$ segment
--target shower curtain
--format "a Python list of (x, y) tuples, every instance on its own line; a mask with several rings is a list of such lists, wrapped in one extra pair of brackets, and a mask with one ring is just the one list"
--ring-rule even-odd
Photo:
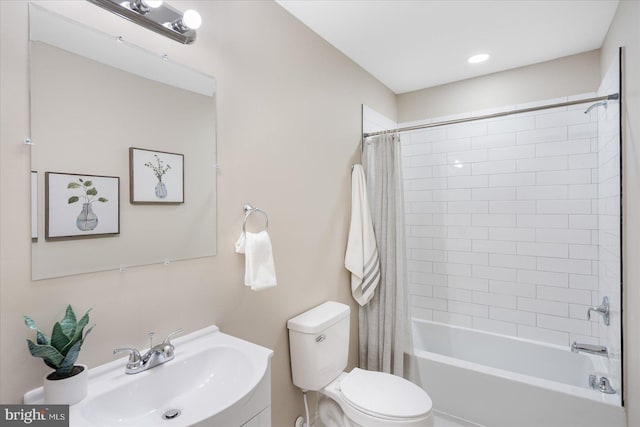
[(381, 265), (381, 280), (371, 301), (359, 310), (360, 367), (364, 369), (380, 371), (402, 376), (405, 341), (405, 325), (408, 317), (406, 299), (406, 263), (405, 256), (403, 200), (400, 138), (398, 134), (386, 134), (365, 139), (363, 143), (362, 163), (365, 170), (368, 196)]

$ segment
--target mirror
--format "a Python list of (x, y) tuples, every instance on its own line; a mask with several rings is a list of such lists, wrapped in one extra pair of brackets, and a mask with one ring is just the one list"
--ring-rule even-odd
[(37, 223), (32, 228), (32, 276), (34, 280), (150, 264), (216, 255), (216, 128), (215, 79), (121, 40), (31, 4), (30, 9), (31, 161), (33, 185), (32, 213)]

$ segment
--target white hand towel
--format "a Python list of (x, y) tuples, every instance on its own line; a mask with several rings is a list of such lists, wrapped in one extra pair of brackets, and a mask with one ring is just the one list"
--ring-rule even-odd
[(351, 272), (351, 286), (353, 298), (362, 306), (368, 303), (373, 296), (380, 279), (380, 263), (370, 211), (368, 202), (364, 170), (361, 165), (354, 165), (352, 172), (352, 194), (351, 221), (345, 258), (345, 268)]
[(275, 267), (273, 257), (271, 241), (266, 230), (258, 233), (242, 232), (235, 246), (237, 253), (245, 254), (245, 277), (244, 281), (245, 285), (256, 291), (270, 288), (276, 286), (276, 282)]

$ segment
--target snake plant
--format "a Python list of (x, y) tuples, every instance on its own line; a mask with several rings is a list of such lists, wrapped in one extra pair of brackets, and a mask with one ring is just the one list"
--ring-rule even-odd
[(78, 372), (73, 372), (74, 365), (78, 357), (83, 343), (86, 338), (93, 328), (92, 326), (84, 332), (85, 327), (89, 321), (89, 310), (85, 313), (83, 317), (78, 321), (71, 305), (68, 305), (64, 318), (59, 322), (55, 323), (50, 337), (46, 336), (36, 325), (31, 317), (24, 315), (25, 325), (36, 332), (37, 339), (35, 344), (31, 339), (27, 339), (28, 347), (33, 356), (43, 358), (45, 364), (55, 370), (55, 378), (60, 379), (71, 377)]

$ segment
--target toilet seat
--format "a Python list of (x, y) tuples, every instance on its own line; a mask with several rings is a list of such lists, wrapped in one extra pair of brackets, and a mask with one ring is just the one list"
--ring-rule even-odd
[(371, 416), (392, 421), (398, 421), (421, 418), (428, 415), (432, 407), (432, 401), (424, 390), (404, 378), (385, 373), (365, 370), (355, 368), (348, 374), (342, 377), (338, 386), (340, 394), (344, 401), (357, 410)]

